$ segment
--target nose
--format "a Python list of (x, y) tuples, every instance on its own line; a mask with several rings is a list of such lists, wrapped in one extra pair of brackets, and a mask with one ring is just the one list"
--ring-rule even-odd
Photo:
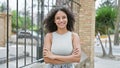
[(62, 20), (64, 19), (60, 18), (60, 22), (64, 21)]

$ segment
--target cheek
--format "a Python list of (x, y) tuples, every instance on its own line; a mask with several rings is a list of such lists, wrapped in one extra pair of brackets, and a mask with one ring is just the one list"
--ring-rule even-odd
[(68, 19), (66, 19), (67, 24), (68, 23)]
[(60, 20), (55, 20), (54, 22), (55, 24), (60, 23)]
[(55, 25), (58, 21), (56, 20), (54, 20)]
[(68, 23), (68, 19), (66, 19), (64, 20), (66, 24)]

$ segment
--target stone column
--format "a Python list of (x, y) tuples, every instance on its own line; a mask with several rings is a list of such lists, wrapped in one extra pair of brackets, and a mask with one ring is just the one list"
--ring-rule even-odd
[(79, 34), (80, 38), (80, 40), (82, 44), (81, 46), (83, 51), (87, 54), (88, 58), (89, 58), (87, 63), (87, 65), (88, 63), (87, 68), (94, 68), (94, 43), (95, 29), (95, 0), (73, 0), (76, 2), (80, 4), (82, 6), (80, 7), (74, 3), (73, 4), (73, 10), (74, 8), (73, 12), (75, 13), (76, 22), (75, 27), (75, 32), (77, 32)]
[[(5, 13), (0, 13), (0, 46), (5, 46), (5, 44), (7, 41), (6, 42), (7, 38), (7, 14)], [(11, 34), (11, 15), (9, 15), (9, 37)]]
[(90, 64), (88, 68), (94, 68), (94, 43), (95, 29), (95, 0), (80, 0), (81, 7), (80, 10), (80, 15), (79, 22), (80, 20), (79, 25), (79, 32), (80, 38), (83, 43), (82, 48), (88, 56), (89, 58), (89, 62), (88, 60), (89, 64)]

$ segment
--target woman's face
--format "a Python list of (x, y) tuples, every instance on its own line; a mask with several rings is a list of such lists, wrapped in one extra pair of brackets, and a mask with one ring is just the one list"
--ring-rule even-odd
[(62, 11), (58, 11), (55, 16), (55, 22), (57, 26), (57, 27), (61, 29), (66, 28), (68, 20), (66, 13)]

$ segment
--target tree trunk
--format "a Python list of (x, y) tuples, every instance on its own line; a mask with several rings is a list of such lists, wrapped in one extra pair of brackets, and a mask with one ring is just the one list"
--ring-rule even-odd
[[(117, 46), (119, 45), (119, 25), (116, 25), (115, 28), (114, 41), (114, 45)], [(118, 23), (116, 22), (116, 24), (120, 24)]]
[(108, 35), (109, 45), (109, 51), (108, 56), (112, 58), (113, 56), (112, 49), (111, 38), (109, 33), (108, 31)]
[(102, 57), (105, 57), (107, 55), (103, 45), (99, 35), (98, 34), (98, 38), (100, 42), (102, 49), (103, 53)]
[[(119, 28), (120, 16), (120, 11), (119, 13), (120, 9), (120, 0), (118, 0), (118, 5), (117, 4), (116, 8), (118, 12), (116, 13), (118, 13), (117, 16), (115, 25), (115, 29), (114, 40), (114, 45), (117, 45), (118, 47), (119, 43)], [(116, 0), (116, 1), (117, 1), (117, 0)]]

